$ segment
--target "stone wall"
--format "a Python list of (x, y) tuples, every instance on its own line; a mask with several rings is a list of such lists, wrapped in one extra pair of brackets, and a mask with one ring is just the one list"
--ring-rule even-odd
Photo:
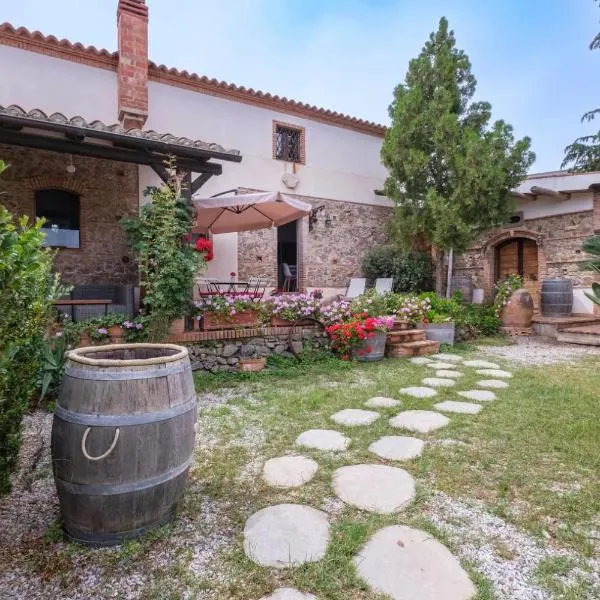
[[(281, 334), (231, 339), (185, 343), (189, 351), (193, 370), (215, 372), (238, 371), (240, 358), (250, 358), (267, 357), (274, 354), (290, 357), (294, 356), (289, 350), (289, 333), (279, 333)], [(307, 327), (296, 333), (292, 334), (292, 343), (296, 352), (301, 352), (305, 344), (309, 343), (314, 347), (326, 347), (329, 343), (326, 334), (318, 328)]]
[(70, 176), (67, 172), (68, 155), (59, 153), (4, 145), (0, 145), (0, 158), (10, 165), (0, 179), (0, 202), (16, 215), (27, 215), (32, 220), (35, 215), (35, 190), (47, 188), (64, 189), (80, 195), (80, 249), (59, 249), (54, 263), (66, 283), (75, 284), (105, 283), (110, 284), (135, 284), (138, 280), (137, 269), (122, 227), (119, 221), (122, 216), (135, 216), (138, 211), (138, 166), (106, 160), (72, 156), (76, 172)]
[[(324, 206), (317, 216), (318, 221), (313, 225), (313, 230), (309, 232), (307, 216), (299, 222), (298, 233), (299, 279), (302, 286), (325, 288), (343, 288), (350, 278), (361, 276), (362, 261), (365, 254), (370, 248), (387, 243), (386, 223), (392, 216), (392, 208), (379, 206), (337, 201), (296, 195), (294, 196), (316, 207)], [(253, 274), (268, 274), (275, 283), (277, 272), (277, 229), (269, 229), (256, 232), (243, 232), (238, 235), (238, 261), (239, 276), (242, 280)], [(325, 225), (328, 216), (330, 226)]]
[(490, 295), (494, 274), (494, 248), (497, 243), (511, 237), (525, 237), (536, 240), (538, 250), (538, 280), (548, 277), (562, 277), (572, 279), (574, 287), (590, 287), (592, 282), (598, 280), (594, 271), (582, 271), (579, 267), (580, 263), (588, 258), (582, 247), (583, 242), (594, 234), (593, 210), (522, 221), (516, 229), (504, 228), (489, 230), (481, 234), (469, 250), (455, 259), (455, 274), (467, 274), (471, 276), (475, 287), (482, 287)]

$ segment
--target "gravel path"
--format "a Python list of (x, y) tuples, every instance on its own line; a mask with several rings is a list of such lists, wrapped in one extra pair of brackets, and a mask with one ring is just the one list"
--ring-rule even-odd
[(478, 351), (490, 357), (499, 357), (523, 366), (532, 365), (544, 365), (565, 362), (574, 362), (582, 358), (590, 356), (600, 357), (600, 348), (567, 344), (561, 344), (551, 341), (543, 341), (538, 338), (517, 337), (515, 344), (503, 346), (479, 346)]

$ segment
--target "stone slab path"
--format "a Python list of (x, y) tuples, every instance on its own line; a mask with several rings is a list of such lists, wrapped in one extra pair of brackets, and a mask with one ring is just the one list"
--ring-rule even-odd
[(500, 369), (499, 365), (485, 360), (481, 360), (477, 359), (478, 360), (472, 360), (464, 361), (463, 364), (464, 366), (484, 369)]
[(512, 373), (501, 369), (481, 369), (476, 371), (477, 374), (486, 376), (491, 377), (503, 379), (512, 378)]
[(437, 370), (442, 369), (454, 369), (456, 366), (456, 364), (448, 362), (438, 361), (433, 361), (431, 362), (426, 364), (425, 366), (429, 368), (432, 368)]
[(391, 426), (421, 433), (427, 433), (448, 425), (449, 419), (437, 412), (421, 410), (410, 410), (399, 413), (396, 417), (391, 418), (389, 422)]
[(463, 376), (463, 373), (459, 372), (460, 371), (453, 370), (443, 369), (445, 370), (440, 370), (436, 371), (436, 377), (445, 378), (458, 378)]
[(301, 456), (281, 456), (283, 457), (273, 458), (265, 462), (263, 470), (263, 478), (270, 486), (285, 488), (298, 487), (312, 479), (318, 470), (318, 463), (314, 460)]
[(375, 533), (354, 559), (354, 563), (360, 578), (364, 580), (373, 591), (388, 595), (394, 600), (469, 600), (475, 596), (476, 590), (467, 573), (447, 548), (426, 532), (404, 526), (394, 525), (382, 529)]
[(449, 412), (467, 414), (475, 414), (479, 413), (483, 409), (482, 405), (473, 403), (456, 401), (444, 401), (434, 405), (434, 408), (443, 412)]
[(437, 391), (429, 387), (420, 387), (409, 387), (403, 388), (399, 390), (401, 394), (410, 396), (418, 398), (427, 398), (432, 397), (437, 395)]
[(284, 568), (321, 560), (325, 555), (330, 536), (327, 514), (311, 507), (297, 504), (280, 504), (260, 510), (248, 519), (244, 528), (244, 551), (249, 558), (261, 566)]
[(456, 381), (454, 379), (446, 378), (439, 378), (436, 377), (432, 378), (426, 378), (422, 380), (422, 383), (427, 386), (436, 387), (452, 387), (456, 385)]
[(302, 446), (319, 450), (328, 451), (342, 451), (347, 449), (351, 442), (351, 440), (340, 432), (334, 430), (318, 429), (313, 429), (301, 433), (296, 440), (295, 444)]
[(462, 396), (471, 400), (480, 401), (486, 402), (495, 400), (497, 397), (495, 393), (491, 391), (487, 390), (469, 390), (465, 391), (459, 391), (458, 395)]
[(463, 357), (461, 355), (449, 353), (439, 353), (437, 354), (430, 355), (430, 359), (431, 358), (438, 360), (456, 363), (459, 363), (463, 361)]
[(409, 460), (420, 456), (424, 448), (424, 444), (423, 440), (417, 438), (405, 436), (385, 436), (369, 445), (369, 451), (384, 459), (393, 460)]
[(415, 483), (413, 477), (406, 471), (396, 467), (374, 464), (361, 464), (343, 467), (335, 471), (333, 475), (333, 488), (339, 499), (346, 503), (369, 512), (381, 514), (390, 514), (398, 511), (407, 505), (415, 498)]
[(509, 384), (505, 381), (492, 379), (486, 380), (480, 380), (476, 382), (476, 385), (480, 387), (486, 388), (499, 389), (508, 388)]
[(344, 409), (334, 414), (329, 418), (340, 425), (349, 426), (365, 426), (371, 424), (381, 416), (379, 413), (360, 409)]
[(317, 597), (311, 594), (307, 593), (303, 593), (293, 588), (279, 588), (272, 593), (268, 596), (264, 596), (261, 600), (317, 600)]
[(398, 406), (402, 403), (401, 402), (392, 398), (386, 397), (373, 397), (365, 402), (365, 406), (372, 408), (390, 408)]
[(424, 365), (429, 364), (435, 362), (429, 358), (425, 357), (414, 357), (409, 359), (412, 364), (419, 365)]

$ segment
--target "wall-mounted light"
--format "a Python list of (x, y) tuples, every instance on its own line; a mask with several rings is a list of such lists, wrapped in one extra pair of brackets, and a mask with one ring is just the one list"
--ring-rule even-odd
[(73, 162), (72, 154), (71, 156), (69, 153), (68, 158), (68, 162), (66, 168), (67, 173), (71, 175), (75, 173), (76, 172), (76, 168)]

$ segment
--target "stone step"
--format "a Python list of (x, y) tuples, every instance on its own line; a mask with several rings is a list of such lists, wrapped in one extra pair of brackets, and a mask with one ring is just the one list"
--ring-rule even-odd
[(427, 340), (406, 342), (386, 345), (386, 356), (391, 357), (416, 356), (420, 356), (432, 354), (439, 352), (440, 342)]
[(394, 319), (394, 324), (392, 328), (392, 331), (397, 331), (411, 329), (411, 325), (409, 321), (401, 319)]
[(592, 346), (600, 346), (600, 325), (594, 324), (577, 327), (571, 327), (564, 329), (558, 331), (557, 338), (558, 342), (577, 344)]
[(424, 330), (414, 329), (407, 329), (403, 330), (393, 330), (387, 333), (387, 343), (392, 344), (407, 342), (418, 341), (425, 340), (426, 338)]

